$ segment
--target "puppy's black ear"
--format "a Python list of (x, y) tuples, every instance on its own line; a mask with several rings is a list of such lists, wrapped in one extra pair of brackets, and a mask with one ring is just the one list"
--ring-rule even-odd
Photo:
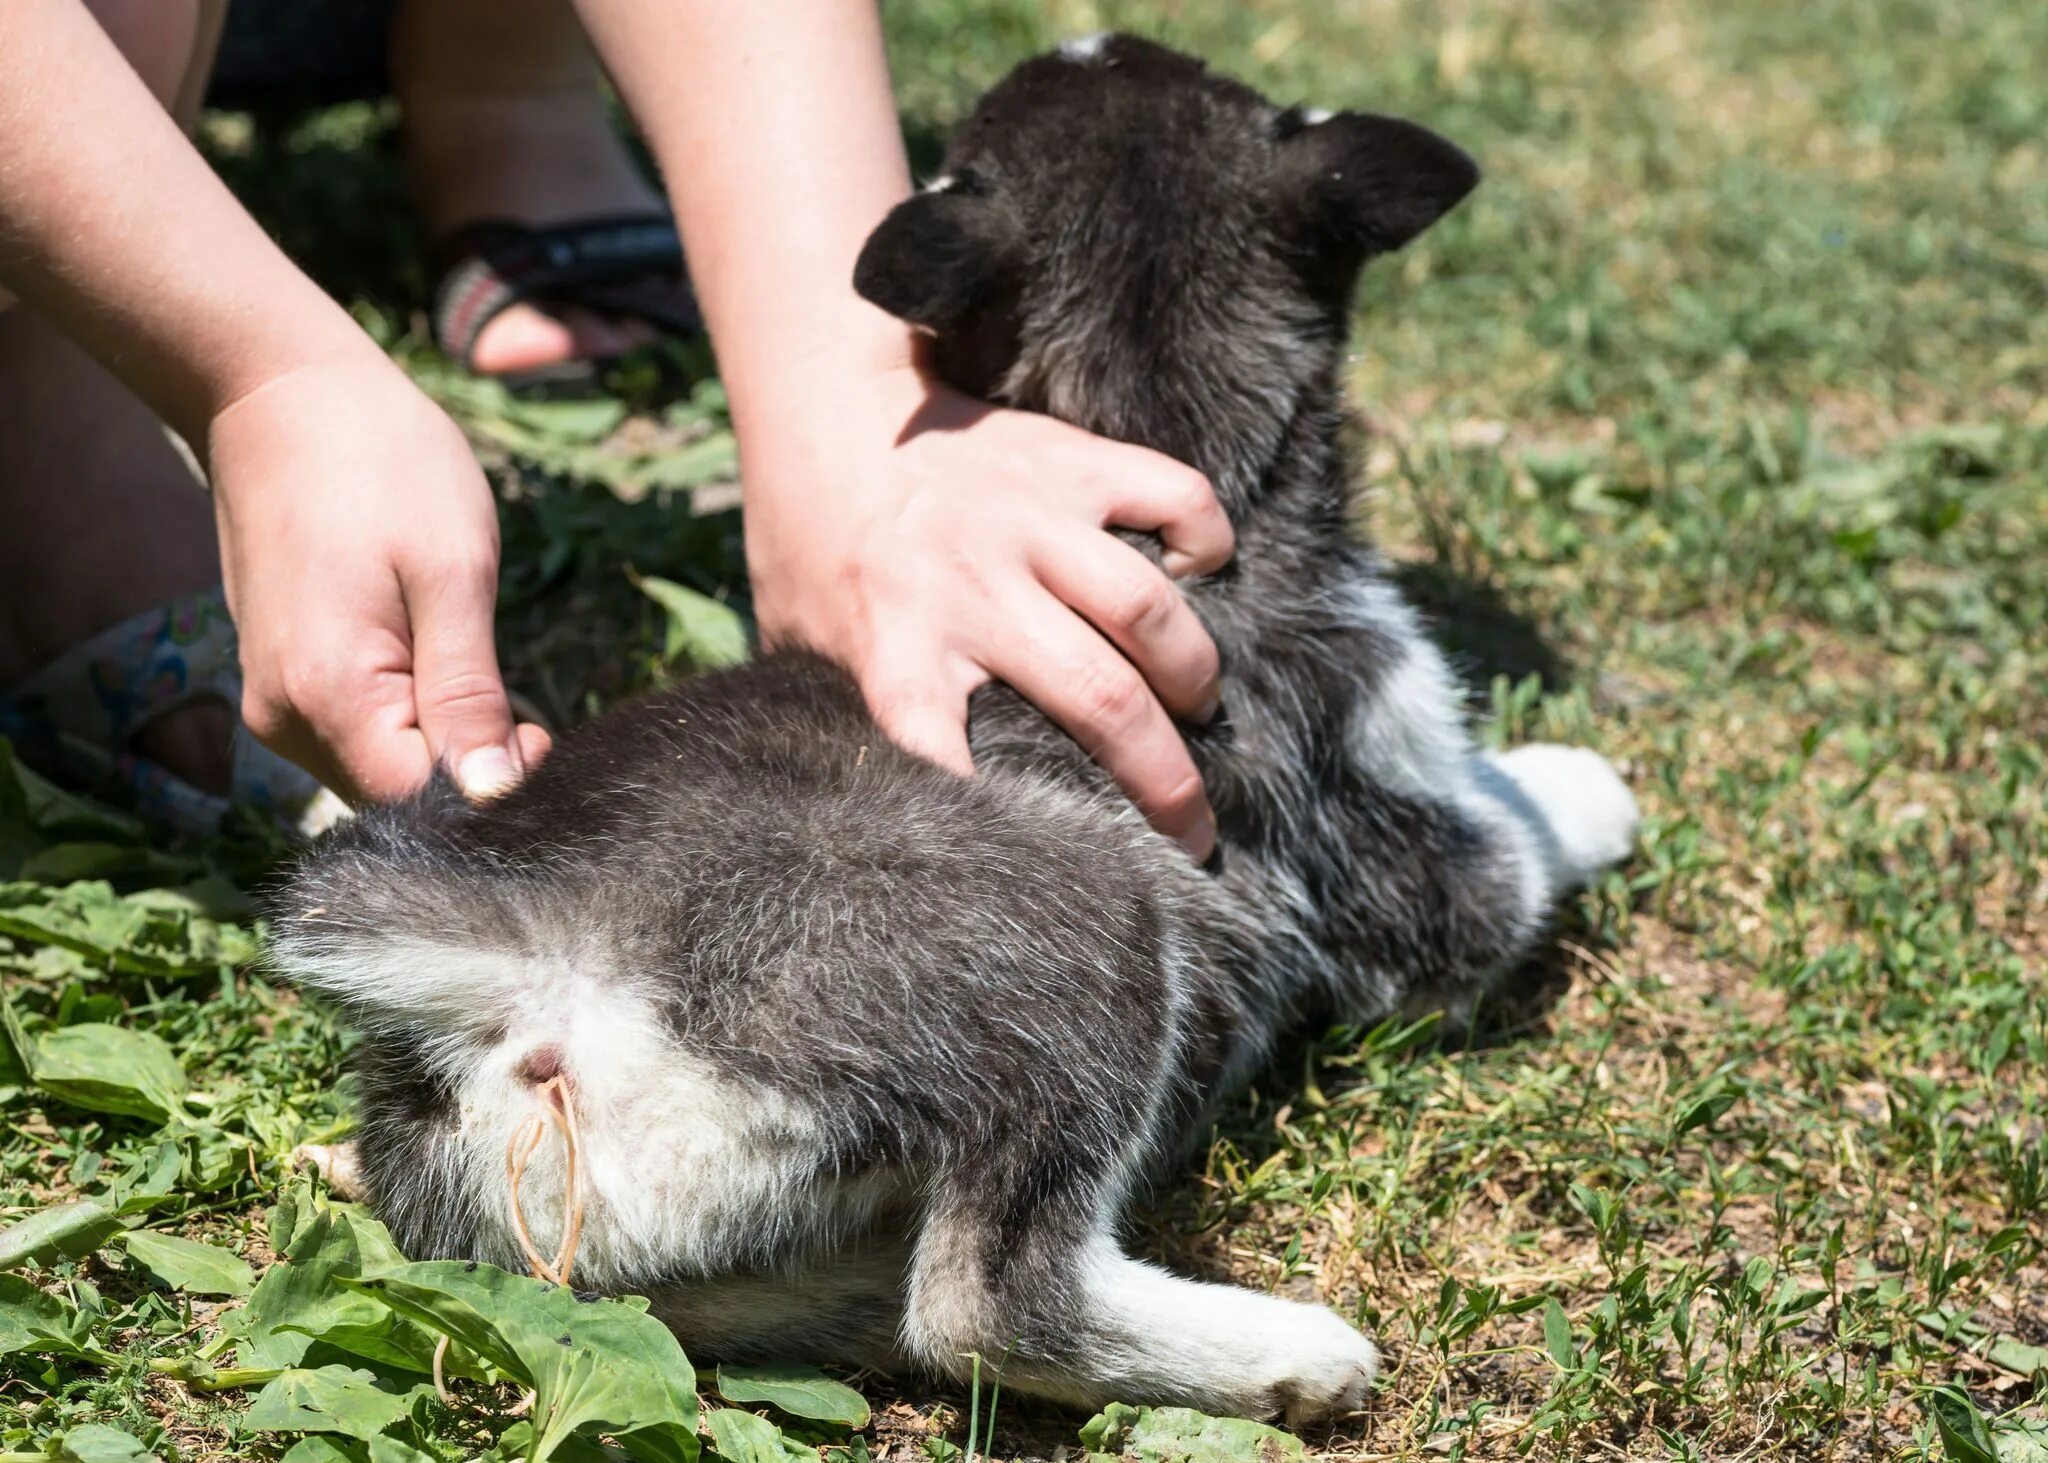
[(1295, 110), (1282, 115), (1282, 208), (1297, 220), (1304, 246), (1334, 264), (1355, 267), (1372, 255), (1402, 248), (1461, 201), (1481, 177), (1476, 163), (1458, 147), (1426, 129), (1399, 119), (1352, 111), (1331, 115)]
[(970, 180), (950, 180), (898, 204), (866, 241), (855, 267), (855, 290), (865, 299), (908, 323), (941, 332), (951, 329), (993, 290), (1009, 268), (1015, 253), (1015, 236), (1004, 208)]

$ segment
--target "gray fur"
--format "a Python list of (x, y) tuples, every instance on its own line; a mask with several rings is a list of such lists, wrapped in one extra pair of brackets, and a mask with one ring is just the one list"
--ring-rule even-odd
[[(360, 1160), (373, 1201), (410, 1254), (478, 1257), (516, 1267), (501, 1161), (508, 1132), (533, 1109), (536, 1072), (570, 1074), (588, 1155), (578, 1284), (649, 1295), (693, 1350), (964, 1371), (966, 1352), (1002, 1362), (1004, 1383), (1088, 1406), (1113, 1398), (1305, 1417), (1357, 1406), (1377, 1364), (1370, 1343), (1322, 1308), (1178, 1279), (1122, 1256), (1113, 1239), (1124, 1202), (1297, 1022), (1471, 1006), (1537, 939), (1558, 896), (1628, 850), (1635, 810), (1619, 779), (1592, 753), (1538, 746), (1488, 760), (1468, 745), (1453, 682), (1377, 555), (1350, 535), (1338, 372), (1355, 272), (1453, 206), (1477, 176), (1457, 149), (1404, 122), (1282, 109), (1174, 52), (1115, 36), (1027, 63), (985, 99), (948, 154), (946, 186), (905, 202), (874, 235), (856, 277), (863, 294), (932, 332), (939, 370), (963, 387), (1177, 455), (1210, 475), (1239, 536), (1229, 570), (1184, 587), (1223, 655), (1224, 715), (1187, 736), (1218, 813), (1221, 851), (1206, 871), (1152, 832), (1081, 750), (1008, 688), (986, 688), (970, 707), (978, 778), (958, 778), (892, 746), (838, 666), (783, 652), (621, 708), (571, 735), (516, 792), (473, 809), (440, 784), (412, 805), (371, 812), (318, 845), (274, 901), (275, 960), (362, 1027)], [(562, 1223), (560, 1159), (544, 1151), (528, 1174), (529, 1217), (545, 1239)]]

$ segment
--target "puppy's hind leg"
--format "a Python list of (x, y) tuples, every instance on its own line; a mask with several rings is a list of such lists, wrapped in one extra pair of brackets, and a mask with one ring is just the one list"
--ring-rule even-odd
[(1285, 1415), (1292, 1424), (1353, 1410), (1361, 1404), (1377, 1371), (1377, 1352), (1366, 1338), (1324, 1307), (1287, 1301), (1231, 1286), (1188, 1281), (1122, 1254), (1111, 1229), (1122, 1185), (1108, 1174), (1092, 1184), (1047, 1184), (1052, 1171), (1018, 1172), (1017, 1182), (1003, 1185), (989, 1169), (950, 1178), (930, 1209), (916, 1247), (905, 1319), (906, 1349), (935, 1370), (963, 1379), (973, 1355), (998, 1368), (1005, 1385), (1092, 1409), (1113, 1400), (1190, 1406), (1227, 1415)]

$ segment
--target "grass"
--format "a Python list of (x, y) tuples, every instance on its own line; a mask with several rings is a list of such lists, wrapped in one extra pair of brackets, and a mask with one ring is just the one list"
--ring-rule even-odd
[[(2048, 1456), (2048, 273), (2048, 10), (2007, 0), (1606, 5), (1602, 0), (948, 3), (891, 7), (900, 99), (921, 157), (1010, 61), (1063, 34), (1122, 25), (1189, 46), (1285, 97), (1421, 117), (1475, 151), (1490, 177), (1471, 204), (1366, 284), (1355, 372), (1372, 524), (1468, 662), (1489, 736), (1586, 741), (1624, 762), (1648, 815), (1641, 855), (1582, 900), (1531, 998), (1462, 1050), (1415, 1029), (1330, 1033), (1300, 1048), (1231, 1111), (1199, 1171), (1137, 1219), (1142, 1244), (1195, 1270), (1333, 1303), (1382, 1338), (1389, 1369), (1368, 1413), (1310, 1445), (1331, 1458), (2028, 1458)], [(513, 682), (565, 721), (668, 673), (720, 633), (717, 605), (745, 608), (723, 407), (701, 355), (622, 374), (618, 408), (522, 407), (453, 380), (421, 344), (411, 240), (397, 214), (383, 114), (358, 106), (259, 131), (232, 117), (210, 125), (215, 155), (291, 244), (473, 429), (505, 492), (505, 640)], [(96, 944), (16, 931), (0, 908), (0, 969), (31, 1030), (104, 1021), (164, 1038), (197, 1090), (155, 1223), (265, 1259), (285, 1152), (346, 1123), (340, 1037), (319, 1015), (210, 949), (117, 962), (111, 952), (157, 950), (124, 925)], [(282, 1441), (232, 1432), (235, 1395), (191, 1392), (146, 1368), (212, 1334), (220, 1313), (105, 1249), (54, 1270), (115, 1362), (0, 1361), (18, 1451), (88, 1419), (127, 1427), (166, 1456), (271, 1455)], [(160, 1139), (147, 1122), (96, 1118), (17, 1084), (0, 1113), (0, 1214), (27, 1214), (143, 1161)], [(99, 864), (123, 891), (206, 882), (198, 906), (224, 916), (270, 851), (250, 837), (197, 850), (150, 849), (103, 831)], [(876, 1453), (939, 1458), (967, 1436), (968, 1402), (869, 1382)], [(1005, 1398), (994, 1453), (1044, 1452), (1077, 1421)], [(627, 572), (694, 589), (675, 626)], [(416, 1438), (449, 1457), (469, 1434), (431, 1411)]]

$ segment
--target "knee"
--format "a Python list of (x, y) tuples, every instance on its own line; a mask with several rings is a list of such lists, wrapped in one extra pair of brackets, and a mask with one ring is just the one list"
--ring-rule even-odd
[(209, 28), (208, 17), (211, 0), (87, 0), (87, 7), (134, 70), (168, 111), (176, 108), (201, 57), (202, 41)]

